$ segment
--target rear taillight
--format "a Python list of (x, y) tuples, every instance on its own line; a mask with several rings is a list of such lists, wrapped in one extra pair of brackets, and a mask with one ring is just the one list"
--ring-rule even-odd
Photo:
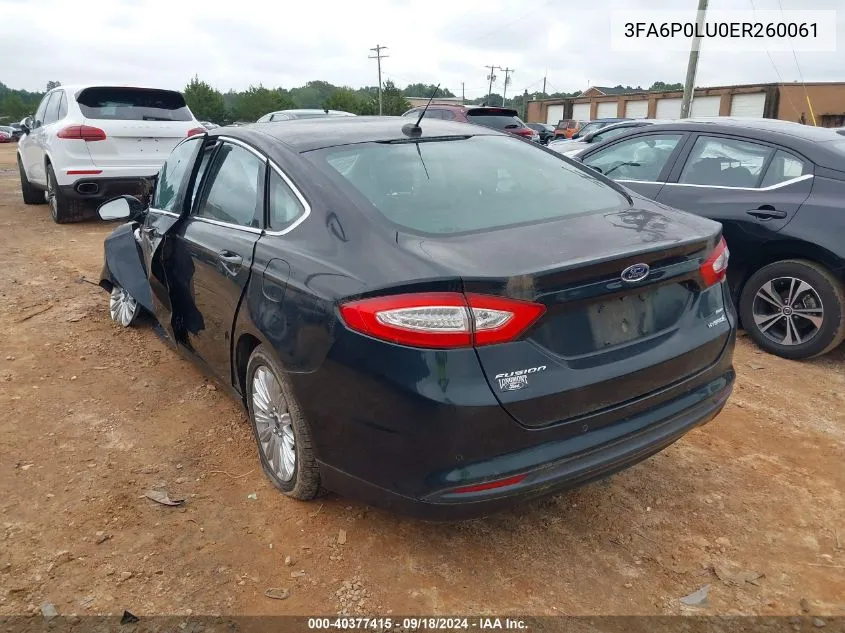
[(705, 261), (700, 268), (700, 272), (706, 287), (709, 287), (725, 279), (727, 271), (730, 252), (723, 237), (718, 244)]
[(107, 140), (107, 136), (104, 130), (96, 127), (84, 125), (75, 125), (64, 128), (57, 133), (57, 137), (66, 140), (83, 140), (87, 142)]
[(545, 307), (540, 304), (486, 295), (443, 292), (394, 295), (350, 302), (340, 305), (340, 313), (347, 326), (351, 329), (379, 339), (408, 346), (428, 348), (455, 348), (495, 344), (513, 340), (521, 334), (545, 312)]
[(204, 134), (207, 130), (203, 127), (199, 127), (195, 128), (189, 129), (186, 135), (188, 137), (199, 134)]
[(524, 128), (517, 130), (516, 133), (521, 136), (528, 138), (532, 137), (534, 133), (530, 128)]

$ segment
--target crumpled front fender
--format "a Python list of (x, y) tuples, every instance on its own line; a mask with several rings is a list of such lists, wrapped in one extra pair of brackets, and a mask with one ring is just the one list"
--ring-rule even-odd
[(135, 236), (135, 230), (138, 226), (137, 222), (131, 221), (117, 227), (104, 241), (104, 265), (100, 277), (99, 285), (107, 290), (111, 290), (114, 284), (121, 285), (141, 306), (153, 313), (152, 292), (143, 263), (143, 256)]

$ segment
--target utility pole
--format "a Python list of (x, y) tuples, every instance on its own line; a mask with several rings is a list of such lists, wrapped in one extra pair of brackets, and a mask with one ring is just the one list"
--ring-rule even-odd
[(542, 92), (545, 97), (546, 94), (546, 83), (547, 77), (548, 76), (544, 75), (543, 82), (543, 87)]
[(509, 81), (509, 74), (515, 73), (515, 69), (506, 68), (502, 69), (505, 73), (503, 93), (503, 99), (502, 106), (505, 107), (506, 97), (506, 93)]
[(383, 112), (382, 97), (381, 58), (389, 57), (381, 53), (388, 48), (385, 46), (377, 45), (376, 47), (369, 49), (377, 54), (368, 57), (371, 59), (376, 59), (378, 67), (378, 92), (379, 114), (381, 116)]
[(465, 103), (465, 82), (462, 82), (462, 103)]
[(496, 78), (494, 71), (497, 69), (501, 69), (500, 67), (493, 65), (489, 65), (484, 68), (489, 68), (490, 72), (487, 77), (489, 81), (488, 95), (487, 100), (489, 100), (492, 94), (492, 85)]
[[(685, 82), (680, 115), (682, 119), (689, 117), (690, 109), (693, 93), (699, 55), (701, 37), (693, 37)], [(703, 31), (703, 26), (708, 5), (708, 0), (699, 0), (698, 5), (696, 33)]]

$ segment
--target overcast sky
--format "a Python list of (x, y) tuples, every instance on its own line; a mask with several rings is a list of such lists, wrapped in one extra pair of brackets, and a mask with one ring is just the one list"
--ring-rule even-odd
[[(222, 91), (255, 85), (293, 87), (315, 78), (356, 87), (376, 84), (376, 62), (368, 58), (370, 46), (388, 45), (382, 75), (403, 86), (410, 82), (441, 83), (459, 95), (464, 81), (467, 97), (482, 96), (487, 90), (485, 63), (517, 69), (508, 93), (539, 90), (547, 72), (547, 92), (581, 90), (589, 85), (649, 85), (654, 81), (683, 82), (687, 57), (682, 53), (615, 53), (610, 50), (608, 14), (613, 9), (683, 9), (687, 5), (694, 21), (696, 0), (335, 0), (241, 0), (223, 3), (195, 0), (0, 0), (3, 28), (0, 37), (0, 81), (14, 88), (42, 90), (49, 79), (67, 84), (107, 82), (181, 89), (195, 73)], [(697, 86), (766, 82), (798, 80), (799, 76), (792, 53), (771, 52), (774, 65), (765, 52), (719, 53), (702, 50)], [(845, 81), (845, 0), (780, 0), (784, 9), (838, 9), (837, 53), (797, 53), (804, 81)], [(752, 9), (779, 9), (778, 0), (710, 0), (710, 9)], [(495, 91), (501, 93), (503, 73), (499, 72)]]

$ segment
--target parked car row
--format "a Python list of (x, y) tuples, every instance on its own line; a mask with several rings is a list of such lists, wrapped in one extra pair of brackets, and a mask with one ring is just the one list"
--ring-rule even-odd
[[(47, 94), (18, 149), (24, 200), (42, 186), (55, 198), (56, 167), (85, 181), (107, 168), (106, 185), (119, 167), (152, 169), (152, 153), (159, 162), (149, 198), (121, 191), (98, 209), (103, 220), (125, 220), (106, 240), (100, 285), (110, 293), (109, 312), (115, 323), (129, 327), (144, 311), (157, 320), (172, 346), (219, 380), (247, 409), (262, 467), (276, 488), (296, 499), (313, 499), (323, 487), (388, 508), (432, 518), (473, 516), (580, 484), (637, 463), (715, 417), (727, 402), (734, 380), (732, 357), (739, 317), (759, 345), (786, 358), (805, 358), (831, 350), (845, 337), (843, 223), (845, 139), (832, 131), (779, 122), (707, 121), (611, 123), (583, 134), (575, 161), (523, 140), (543, 140), (510, 109), (464, 106), (414, 108), (401, 117), (273, 116), (257, 125), (206, 129), (175, 96), (129, 89), (65, 87)], [(140, 158), (126, 147), (136, 142), (148, 153)]]

